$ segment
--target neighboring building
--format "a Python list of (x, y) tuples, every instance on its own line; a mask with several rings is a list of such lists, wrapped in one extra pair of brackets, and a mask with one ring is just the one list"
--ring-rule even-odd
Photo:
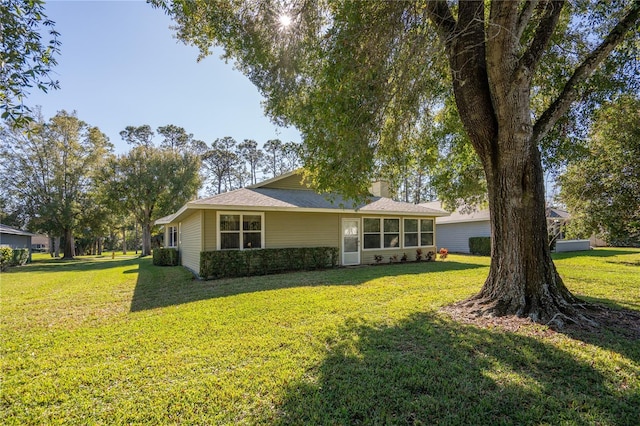
[(33, 252), (49, 252), (50, 239), (47, 235), (35, 234), (32, 238), (31, 247)]
[(0, 225), (0, 246), (7, 246), (13, 249), (29, 249), (29, 260), (31, 260), (31, 250), (32, 238), (34, 234), (18, 229), (1, 224)]
[(155, 223), (165, 226), (164, 246), (179, 248), (182, 265), (198, 275), (199, 269), (200, 253), (204, 251), (223, 250), (241, 250), (267, 248), (316, 247), (329, 246), (339, 248), (339, 262), (342, 266), (374, 263), (374, 256), (381, 255), (387, 259), (391, 256), (406, 253), (410, 259), (414, 259), (416, 250), (435, 251), (436, 241), (435, 218), (449, 214), (443, 210), (394, 201), (387, 197), (388, 185), (377, 183), (372, 186), (373, 197), (365, 204), (353, 208), (351, 202), (336, 196), (331, 201), (326, 197), (311, 190), (303, 185), (299, 170), (251, 186), (188, 203), (172, 215), (159, 219)]
[[(438, 234), (438, 247), (442, 247), (447, 248), (449, 252), (466, 253), (470, 252), (468, 241), (470, 237), (491, 237), (490, 215), (488, 209), (477, 210), (470, 212), (463, 212), (460, 208), (445, 217), (438, 217), (436, 220), (436, 231)], [(569, 219), (569, 214), (565, 211), (555, 208), (547, 208), (547, 222), (549, 233), (559, 239), (563, 239), (563, 227)], [(443, 209), (440, 200), (421, 204), (421, 206), (436, 209)]]

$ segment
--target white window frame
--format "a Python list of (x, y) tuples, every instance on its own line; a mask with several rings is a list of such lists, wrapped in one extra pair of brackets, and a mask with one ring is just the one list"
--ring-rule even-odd
[[(216, 211), (216, 231), (217, 235), (216, 242), (216, 249), (221, 251), (221, 242), (220, 215), (239, 215), (240, 217), (239, 235), (240, 241), (239, 248), (235, 249), (223, 249), (226, 250), (253, 250), (257, 248), (244, 248), (242, 243), (244, 230), (243, 229), (243, 215), (256, 216), (261, 216), (261, 228), (260, 230), (261, 248), (265, 248), (265, 216), (264, 212), (240, 211)], [(256, 232), (255, 230), (250, 232)]]
[[(377, 250), (390, 250), (402, 248), (403, 240), (403, 218), (399, 217), (371, 216), (362, 218), (362, 250), (370, 251)], [(375, 248), (365, 248), (365, 234), (376, 234), (371, 232), (366, 232), (364, 222), (367, 219), (371, 219), (378, 220), (380, 224), (380, 230), (378, 234), (380, 235), (380, 246)], [(386, 219), (399, 220), (398, 227), (399, 241), (397, 247), (384, 247), (384, 238), (385, 234), (389, 234), (392, 232), (385, 232), (384, 225), (384, 220)]]
[[(403, 217), (402, 222), (402, 248), (411, 248), (430, 247), (436, 244), (422, 245), (422, 234), (431, 234), (433, 242), (435, 243), (435, 221), (433, 218), (415, 217)], [(418, 220), (417, 229), (417, 241), (418, 245), (414, 246), (409, 246), (405, 245), (405, 220)], [(432, 231), (422, 231), (422, 221), (432, 221)]]
[[(418, 236), (420, 247), (428, 247), (435, 246), (436, 233), (435, 218), (420, 218), (420, 220), (418, 226), (418, 232), (419, 230)], [(422, 237), (423, 233), (426, 234), (431, 234), (432, 236), (432, 244), (428, 245), (422, 245)], [(423, 220), (427, 220), (431, 221), (432, 225), (432, 230), (430, 231), (422, 231), (422, 222)]]
[[(167, 247), (170, 248), (177, 248), (178, 246), (178, 227), (177, 225), (175, 226), (168, 226), (167, 233)], [(173, 239), (173, 243), (172, 245), (172, 241)]]

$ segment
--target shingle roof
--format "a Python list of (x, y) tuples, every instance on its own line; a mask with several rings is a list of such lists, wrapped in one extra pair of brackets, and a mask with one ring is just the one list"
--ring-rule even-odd
[[(485, 209), (468, 212), (461, 212), (459, 208), (458, 210), (451, 212), (450, 216), (439, 217), (435, 220), (437, 224), (464, 223), (469, 222), (490, 221), (490, 214), (489, 209)], [(547, 208), (546, 210), (547, 218), (555, 218), (567, 220), (570, 216), (568, 212), (555, 208)], [(421, 206), (439, 209), (443, 206), (440, 201), (429, 202), (421, 204)]]
[(322, 195), (310, 190), (280, 189), (273, 188), (244, 188), (191, 202), (172, 215), (156, 220), (155, 224), (167, 224), (171, 222), (187, 210), (202, 208), (241, 209), (280, 210), (297, 209), (333, 211), (357, 211), (373, 213), (404, 214), (410, 214), (430, 216), (441, 216), (449, 214), (441, 209), (436, 209), (414, 204), (395, 201), (387, 198), (375, 197), (370, 197), (369, 203), (354, 205), (353, 202), (337, 195), (332, 197)]
[(433, 216), (440, 216), (448, 213), (442, 210), (413, 204), (395, 201), (387, 198), (377, 197), (370, 197), (370, 203), (356, 205), (351, 201), (339, 196), (326, 196), (307, 190), (280, 189), (270, 188), (258, 188), (252, 189), (245, 188), (221, 194), (208, 198), (195, 201), (189, 204), (194, 206), (199, 205), (233, 206), (243, 207), (320, 209), (353, 210), (398, 213), (421, 213)]
[(15, 228), (7, 226), (7, 225), (0, 224), (0, 232), (4, 234), (20, 235), (25, 236), (34, 236), (35, 234)]

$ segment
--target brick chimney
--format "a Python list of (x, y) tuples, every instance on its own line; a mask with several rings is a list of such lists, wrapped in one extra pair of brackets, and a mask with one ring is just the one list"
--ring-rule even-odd
[(369, 188), (369, 192), (375, 197), (379, 197), (390, 198), (389, 183), (386, 181), (377, 181), (372, 183), (372, 184)]

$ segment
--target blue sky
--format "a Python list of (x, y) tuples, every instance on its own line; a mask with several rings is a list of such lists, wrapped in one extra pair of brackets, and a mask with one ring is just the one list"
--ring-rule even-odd
[(196, 138), (210, 143), (217, 138), (231, 136), (240, 142), (244, 139), (255, 139), (260, 145), (270, 139), (278, 138), (284, 141), (300, 141), (300, 133), (294, 128), (278, 128), (265, 116), (261, 105), (262, 97), (246, 77), (214, 54), (197, 63), (198, 50), (173, 38), (172, 22), (164, 13), (141, 1), (50, 1), (46, 3), (47, 16), (54, 21), (62, 43), (58, 64), (52, 76), (60, 82), (61, 89), (44, 93), (33, 89), (26, 102), (30, 106), (40, 105), (46, 119), (60, 110), (77, 111), (78, 117), (91, 125), (98, 126), (110, 139), (119, 154), (129, 149), (118, 133), (127, 126), (148, 124), (153, 128), (168, 124), (182, 126)]

